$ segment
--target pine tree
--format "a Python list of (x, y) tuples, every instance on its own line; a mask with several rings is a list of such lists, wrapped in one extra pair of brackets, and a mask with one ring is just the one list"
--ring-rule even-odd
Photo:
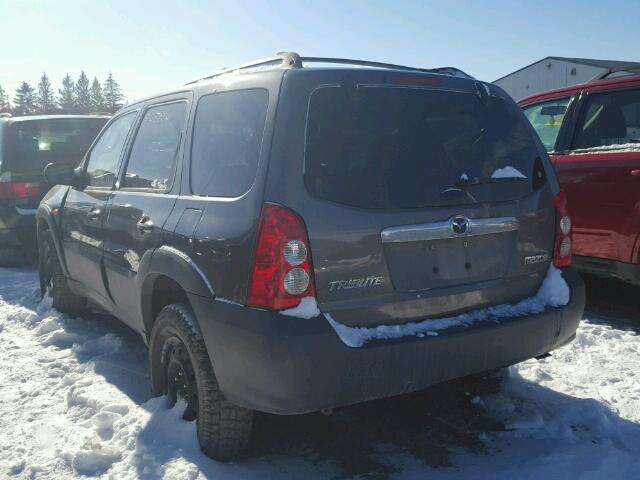
[(36, 107), (38, 113), (45, 114), (49, 114), (55, 111), (56, 107), (56, 100), (49, 80), (45, 72), (43, 73), (38, 86), (38, 90), (36, 98)]
[(9, 113), (11, 109), (8, 96), (2, 87), (0, 85), (0, 113)]
[(84, 71), (82, 71), (76, 83), (75, 88), (75, 97), (77, 110), (81, 113), (89, 113), (91, 109), (90, 86), (89, 80)]
[(109, 73), (107, 79), (104, 83), (103, 89), (103, 93), (105, 101), (105, 105), (107, 112), (114, 113), (121, 108), (123, 103), (124, 97), (121, 92), (120, 86), (118, 84), (114, 79), (112, 73)]
[(102, 88), (100, 83), (96, 77), (94, 77), (91, 87), (90, 94), (90, 98), (91, 110), (93, 113), (102, 112), (106, 109), (105, 105), (105, 101)]
[(77, 111), (76, 109), (75, 86), (73, 81), (68, 74), (62, 79), (62, 88), (57, 91), (59, 92), (58, 101), (59, 105), (63, 113), (74, 113)]
[(13, 100), (14, 106), (14, 115), (29, 115), (34, 113), (36, 108), (35, 101), (35, 89), (26, 82), (24, 80), (16, 91), (16, 94)]

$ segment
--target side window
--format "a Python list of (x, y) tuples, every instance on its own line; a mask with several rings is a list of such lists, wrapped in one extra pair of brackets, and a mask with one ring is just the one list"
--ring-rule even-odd
[(133, 142), (122, 187), (127, 188), (145, 188), (165, 191), (169, 189), (174, 175), (177, 157), (184, 128), (187, 111), (187, 103), (182, 101), (149, 108), (145, 113)]
[(130, 129), (136, 117), (136, 112), (131, 112), (116, 119), (110, 124), (100, 137), (90, 153), (88, 160), (86, 172), (88, 177), (88, 185), (98, 187), (112, 187), (115, 180), (118, 163), (122, 150)]
[(263, 89), (252, 89), (211, 94), (201, 98), (198, 104), (195, 121), (191, 153), (191, 189), (194, 194), (208, 196), (238, 196), (247, 192), (253, 183), (255, 178), (265, 125), (268, 102), (268, 91)]
[(553, 151), (555, 147), (556, 142), (567, 108), (570, 98), (562, 98), (535, 104), (523, 108), (523, 112), (538, 134), (547, 151)]
[(574, 149), (585, 149), (597, 147), (613, 147), (631, 144), (640, 144), (640, 90), (628, 90), (594, 94), (589, 96), (584, 112), (578, 126), (574, 144)]

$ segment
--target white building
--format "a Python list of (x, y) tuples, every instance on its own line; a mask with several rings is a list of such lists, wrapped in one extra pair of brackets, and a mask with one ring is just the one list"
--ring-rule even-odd
[(605, 73), (611, 69), (615, 69), (629, 65), (635, 62), (557, 57), (550, 56), (533, 63), (492, 82), (501, 87), (512, 96), (515, 100), (519, 100), (530, 95), (548, 90), (587, 82), (596, 76)]

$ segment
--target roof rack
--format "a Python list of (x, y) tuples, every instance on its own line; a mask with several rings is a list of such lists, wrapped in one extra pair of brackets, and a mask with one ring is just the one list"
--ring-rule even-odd
[(289, 68), (303, 68), (303, 63), (316, 63), (341, 64), (372, 67), (376, 68), (409, 71), (442, 74), (467, 78), (474, 78), (460, 70), (453, 67), (444, 67), (428, 69), (380, 62), (340, 58), (322, 57), (302, 57), (298, 54), (294, 52), (277, 52), (274, 56), (262, 58), (243, 64), (234, 67), (224, 68), (206, 76), (195, 79), (186, 83), (187, 85), (214, 78), (221, 75), (247, 70)]
[(632, 72), (636, 71), (639, 73), (630, 73), (630, 75), (640, 75), (640, 62), (629, 62), (631, 63), (624, 64), (606, 69), (605, 71), (593, 77), (590, 81), (591, 82), (605, 79), (614, 73), (623, 72)]

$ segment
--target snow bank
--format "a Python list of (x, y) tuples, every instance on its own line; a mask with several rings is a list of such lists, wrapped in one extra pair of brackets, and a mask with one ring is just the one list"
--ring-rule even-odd
[(528, 178), (514, 167), (510, 166), (506, 166), (503, 168), (498, 168), (492, 173), (491, 178)]
[(492, 417), (504, 423), (506, 430), (493, 436), (493, 444), (508, 445), (508, 451), (492, 456), (491, 460), (474, 465), (477, 478), (488, 478), (499, 472), (498, 478), (540, 479), (545, 478), (572, 478), (584, 480), (640, 478), (640, 335), (596, 322), (585, 321), (580, 325), (575, 342), (553, 352), (552, 356), (540, 361), (530, 360), (511, 368), (511, 374), (498, 394), (484, 397), (481, 402)]
[(499, 318), (531, 315), (541, 313), (548, 307), (557, 307), (565, 305), (569, 302), (570, 296), (569, 288), (563, 278), (560, 270), (551, 265), (536, 295), (514, 304), (504, 304), (477, 310), (450, 317), (422, 320), (424, 321), (395, 325), (382, 325), (370, 328), (360, 327), (349, 327), (334, 320), (330, 314), (325, 313), (325, 316), (345, 345), (352, 347), (360, 347), (369, 341), (376, 339), (392, 339), (410, 336), (438, 335), (438, 331), (459, 326), (468, 326), (478, 322)]

